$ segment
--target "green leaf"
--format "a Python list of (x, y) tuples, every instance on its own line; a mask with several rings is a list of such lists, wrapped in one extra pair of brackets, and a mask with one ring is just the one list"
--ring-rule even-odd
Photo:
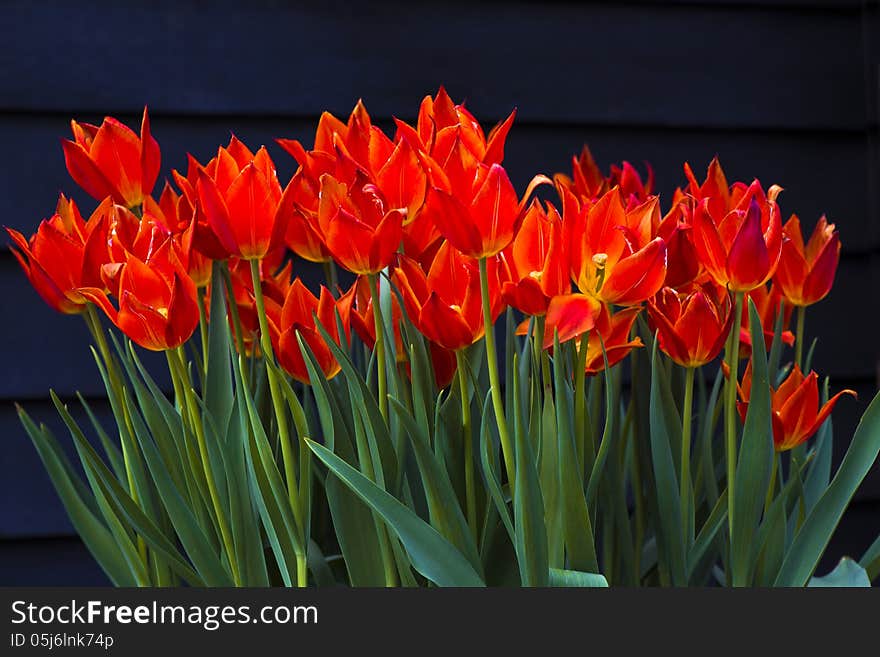
[(492, 415), (491, 405), (491, 390), (486, 393), (482, 407), (480, 437), (481, 469), (487, 488), (512, 543), (515, 543), (515, 533), (511, 517), (501, 485), (499, 475), (500, 467), (497, 444), (494, 443), (489, 431), (489, 422)]
[(170, 568), (190, 584), (203, 585), (203, 581), (181, 555), (176, 547), (134, 501), (128, 492), (113, 475), (112, 471), (103, 463), (97, 453), (82, 433), (67, 410), (53, 394), (53, 400), (70, 431), (84, 466), (91, 474), (107, 500), (113, 503), (115, 509), (145, 541), (151, 548), (160, 554)]
[(867, 573), (859, 564), (849, 557), (843, 557), (833, 571), (827, 575), (822, 577), (812, 577), (806, 586), (810, 587), (870, 587), (871, 583)]
[(807, 583), (853, 495), (873, 465), (880, 450), (880, 393), (877, 394), (862, 417), (851, 443), (835, 476), (806, 519), (788, 552), (775, 582), (775, 586), (802, 586)]
[(714, 543), (719, 531), (726, 521), (728, 508), (727, 503), (727, 489), (725, 489), (718, 498), (713, 509), (703, 525), (687, 555), (688, 575), (688, 581), (692, 582), (695, 572), (709, 553), (709, 549)]
[(439, 533), (396, 499), (340, 458), (318, 443), (308, 440), (307, 444), (321, 461), (362, 500), (380, 515), (404, 545), (415, 569), (428, 579), (440, 586), (484, 586), (484, 582), (473, 568), (468, 560)]
[(234, 405), (233, 395), (234, 391), (232, 370), (233, 364), (230, 356), (232, 343), (229, 324), (226, 320), (227, 312), (225, 296), (220, 271), (223, 263), (215, 262), (213, 266), (210, 307), (210, 317), (218, 319), (208, 323), (208, 361), (206, 365), (206, 374), (204, 401), (209, 413), (214, 417), (218, 427), (226, 426), (232, 413)]
[(608, 588), (608, 583), (605, 577), (600, 574), (583, 572), (579, 571), (551, 568), (549, 571), (549, 586), (554, 587), (573, 587), (596, 588)]
[(752, 342), (752, 384), (736, 469), (733, 491), (734, 501), (733, 533), (731, 552), (732, 586), (746, 586), (750, 581), (754, 566), (752, 549), (771, 475), (774, 455), (772, 436), (770, 389), (766, 352), (761, 321), (753, 300), (749, 299), (748, 304)]
[(656, 485), (656, 496), (659, 512), (657, 519), (658, 546), (661, 557), (665, 562), (674, 585), (683, 586), (687, 584), (684, 532), (681, 521), (681, 504), (672, 448), (672, 436), (681, 436), (680, 420), (669, 387), (669, 381), (660, 362), (657, 349), (657, 340), (653, 341), (650, 410), (650, 438), (653, 469)]
[[(813, 449), (815, 456), (805, 479), (803, 493), (807, 513), (812, 509), (827, 487), (831, 479), (833, 447), (833, 428), (832, 419), (830, 416), (822, 425), (818, 431)], [(829, 383), (826, 377), (821, 398), (823, 404), (829, 399)]]
[(246, 452), (251, 489), (280, 571), (286, 585), (291, 586), (295, 580), (291, 573), (296, 573), (296, 560), (298, 555), (307, 555), (306, 548), (302, 540), (302, 534), (294, 516), (283, 480), (277, 466), (271, 446), (249, 390), (243, 383), (244, 357), (239, 356), (239, 367), (234, 371), (241, 416), (249, 419), (250, 429), (247, 433), (248, 445)]
[(203, 531), (196, 519), (192, 509), (175, 484), (151, 436), (140, 415), (130, 400), (126, 399), (128, 412), (149, 470), (164, 507), (185, 550), (207, 586), (231, 586), (233, 581), (207, 535)]
[(113, 536), (107, 526), (95, 514), (81, 496), (77, 486), (74, 482), (74, 473), (71, 465), (54, 438), (47, 429), (37, 427), (21, 407), (16, 409), (22, 423), (35, 446), (42, 461), (74, 527), (88, 549), (115, 586), (135, 586), (137, 583)]
[[(514, 519), (515, 543), (522, 583), (526, 586), (547, 586), (549, 563), (547, 533), (544, 518), (544, 506), (536, 464), (536, 458), (521, 421), (519, 390), (519, 378), (514, 376), (513, 387), (515, 456)], [(513, 372), (517, 369), (517, 355), (513, 360)]]
[(561, 486), (559, 477), (558, 434), (556, 427), (556, 411), (551, 394), (547, 394), (543, 401), (543, 409), (540, 415), (540, 426), (539, 424), (541, 450), (539, 465), (541, 484), (545, 506), (545, 523), (547, 527), (549, 560), (552, 567), (561, 567), (565, 564), (564, 540), (565, 536), (563, 523)]
[(389, 398), (391, 406), (401, 419), (412, 443), (424, 487), (432, 525), (460, 551), (468, 558), (478, 573), (481, 569), (481, 563), (475, 542), (446, 471), (437, 460), (431, 449), (425, 427), (418, 426), (412, 416), (397, 399)]
[(878, 536), (862, 557), (860, 564), (867, 572), (869, 577), (872, 581), (880, 575), (880, 536)]
[(385, 585), (384, 567), (382, 562), (376, 525), (369, 507), (350, 489), (336, 477), (332, 475), (325, 478), (324, 486), (336, 536), (341, 549), (351, 585), (355, 587), (380, 587)]
[(567, 379), (559, 347), (558, 336), (554, 336), (553, 378), (556, 397), (558, 481), (564, 536), (568, 559), (568, 563), (573, 569), (594, 572), (599, 570), (591, 519), (586, 500), (575, 442), (575, 432), (573, 426), (573, 410), (572, 391)]

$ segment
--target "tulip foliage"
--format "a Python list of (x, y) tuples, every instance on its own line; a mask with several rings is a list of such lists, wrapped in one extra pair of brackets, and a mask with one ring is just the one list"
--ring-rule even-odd
[[(604, 174), (585, 147), (567, 174), (538, 175), (519, 193), (503, 166), (513, 113), (489, 132), (443, 89), (422, 101), (414, 125), (396, 119), (392, 134), (375, 125), (360, 101), (346, 121), (324, 112), (311, 147), (294, 139), (277, 140), (297, 168), (290, 180), (280, 180), (268, 148), (252, 150), (235, 136), (206, 163), (192, 157), (157, 190), (161, 160), (145, 109), (139, 133), (110, 117), (99, 127), (73, 122), (73, 139), (62, 144), (70, 177), (98, 202), (88, 217), (66, 196), (30, 239), (9, 228), (14, 253), (39, 295), (58, 312), (83, 316), (94, 340), (93, 352), (115, 422), (107, 427), (82, 398), (89, 423), (81, 427), (58, 396), (52, 396), (72, 438), (80, 464), (75, 468), (50, 430), (19, 412), (76, 530), (114, 584), (125, 586), (402, 586), (807, 585), (841, 517), (880, 452), (880, 401), (870, 403), (842, 461), (833, 472), (831, 409), (856, 402), (811, 370), (804, 317), (831, 289), (841, 249), (837, 231), (823, 216), (808, 239), (796, 215), (783, 223), (779, 186), (729, 181), (716, 157), (703, 180), (685, 163), (682, 186), (668, 199), (655, 195), (653, 178), (625, 162)], [(818, 584), (878, 577), (880, 542)], [(144, 364), (142, 348), (165, 355), (167, 373)], [(311, 286), (316, 263), (324, 268), (325, 285)]]

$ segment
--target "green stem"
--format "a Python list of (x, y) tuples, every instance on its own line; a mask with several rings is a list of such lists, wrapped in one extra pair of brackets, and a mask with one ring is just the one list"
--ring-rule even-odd
[(388, 415), (387, 382), (385, 351), (385, 333), (380, 304), (380, 299), (377, 274), (369, 274), (368, 278), (375, 329), (375, 348), (377, 368), (378, 401), (382, 417), (387, 421)]
[(493, 405), (511, 496), (513, 496), (515, 481), (515, 464), (513, 448), (510, 438), (504, 410), (497, 359), (493, 320), (492, 319), (489, 295), (487, 259), (482, 257), (479, 261), (479, 266), (484, 325), (484, 337)]
[(226, 516), (222, 508), (219, 494), (215, 482), (215, 478), (208, 453), (205, 434), (193, 388), (189, 379), (183, 347), (167, 351), (170, 365), (177, 368), (176, 373), (183, 393), (184, 409), (188, 416), (196, 437), (201, 462), (208, 488), (209, 494), (233, 577), (234, 582), (238, 587), (242, 584), (239, 573), (234, 547), (234, 543)]
[(729, 370), (729, 377), (727, 382), (725, 404), (725, 435), (728, 499), (728, 524), (729, 534), (732, 539), (734, 526), (734, 511), (735, 503), (734, 484), (737, 454), (736, 407), (740, 334), (743, 302), (743, 293), (737, 292), (735, 296), (734, 315), (725, 355)]
[(308, 579), (307, 556), (301, 553), (297, 553), (296, 556), (297, 578), (297, 588), (306, 588), (308, 584)]
[(798, 306), (796, 313), (796, 327), (795, 350), (795, 362), (802, 370), (804, 366), (803, 357), (803, 348), (805, 341), (805, 322), (806, 306)]
[[(379, 543), (380, 556), (382, 560), (386, 587), (398, 587), (398, 574), (389, 535), (390, 530), (383, 519), (374, 510), (372, 514)], [(361, 472), (373, 481), (377, 481), (376, 469), (363, 430), (356, 428), (355, 435), (356, 445)], [(357, 414), (355, 414), (355, 422), (361, 422)]]
[[(109, 348), (97, 310), (94, 304), (88, 303), (85, 318), (88, 327), (96, 343), (107, 373), (111, 388), (122, 406), (125, 423), (132, 437), (134, 434), (125, 404), (125, 397), (124, 386)], [(120, 442), (129, 493), (134, 503), (140, 507), (139, 493), (134, 478), (132, 463), (134, 456), (127, 447), (127, 441), (120, 436)], [(143, 560), (146, 568), (147, 558), (147, 549), (145, 541), (142, 536), (138, 533), (137, 540), (139, 554)], [(120, 432), (124, 429), (120, 425)]]
[(267, 365), (266, 369), (270, 390), (271, 399), (278, 428), (282, 454), (282, 459), (289, 499), (294, 515), (301, 528), (303, 527), (300, 507), (294, 458), (285, 408), (285, 401), (277, 376), (277, 371), (274, 365), (274, 355), (265, 307), (258, 260), (250, 260), (251, 273), (260, 330), (260, 341), (262, 353)]
[[(220, 269), (221, 273), (227, 293), (229, 311), (233, 320), (233, 326), (235, 330), (235, 337), (238, 354), (245, 355), (245, 350), (244, 341), (238, 306), (235, 299), (234, 288), (230, 272), (228, 267), (228, 263), (224, 261), (220, 265)], [(242, 376), (245, 376), (246, 372), (242, 370)]]
[(681, 468), (680, 494), (682, 517), (682, 527), (684, 531), (690, 532), (693, 526), (691, 496), (691, 476), (690, 472), (693, 401), (695, 367), (687, 367), (685, 374), (685, 388), (682, 415)]
[(337, 269), (334, 261), (332, 259), (322, 262), (325, 277), (328, 287), (334, 295), (337, 293), (338, 282)]
[(207, 313), (204, 298), (205, 292), (205, 288), (197, 288), (196, 298), (199, 312), (199, 324), (202, 352), (202, 356), (203, 382), (206, 376), (208, 367), (208, 338)]
[[(595, 409), (588, 421), (587, 414), (587, 394), (586, 390), (587, 378), (585, 371), (586, 363), (588, 333), (580, 336), (581, 343), (580, 347), (576, 352), (574, 407), (577, 465), (581, 478), (585, 478), (592, 468), (596, 460), (596, 452), (595, 437), (592, 423), (594, 418), (599, 416)], [(593, 387), (601, 385), (601, 379), (597, 378)], [(594, 396), (598, 399), (598, 393)]]
[(474, 465), (469, 392), (467, 377), (467, 362), (462, 349), (455, 351), (457, 366), (457, 376), (459, 383), (461, 402), (462, 428), (464, 440), (464, 454), (466, 505), (468, 525), (476, 538), (478, 529), (477, 520)]

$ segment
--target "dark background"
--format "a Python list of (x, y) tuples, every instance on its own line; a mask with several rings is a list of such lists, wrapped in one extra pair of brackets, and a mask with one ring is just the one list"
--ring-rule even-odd
[[(797, 212), (810, 229), (822, 212), (838, 225), (844, 246), (837, 281), (830, 298), (808, 312), (807, 333), (821, 336), (814, 366), (837, 387), (856, 388), (860, 401), (843, 400), (834, 415), (838, 449), (843, 448), (876, 388), (880, 310), (880, 151), (878, 147), (878, 63), (880, 59), (880, 12), (875, 1), (846, 0), (565, 2), (460, 2), (292, 3), (257, 0), (244, 4), (190, 0), (139, 2), (4, 2), (0, 3), (0, 222), (29, 233), (52, 212), (59, 190), (83, 200), (84, 213), (92, 208), (66, 174), (59, 139), (68, 136), (70, 118), (96, 122), (109, 113), (136, 127), (143, 105), (150, 105), (153, 133), (163, 149), (163, 177), (184, 165), (187, 150), (204, 161), (234, 132), (252, 147), (268, 144), (283, 178), (292, 174), (291, 160), (272, 143), (273, 137), (298, 137), (310, 145), (316, 118), (324, 108), (345, 117), (360, 96), (374, 118), (386, 124), (393, 115), (413, 120), (422, 97), (444, 83), (455, 100), (464, 100), (487, 127), (518, 107), (505, 162), (520, 190), (534, 173), (568, 170), (571, 156), (587, 141), (603, 169), (613, 161), (652, 162), (664, 197), (685, 180), (680, 166), (687, 159), (700, 174), (717, 152), (729, 178), (781, 184), (783, 212)], [(108, 413), (82, 321), (53, 313), (29, 286), (10, 253), (0, 253), (0, 479), (0, 584), (87, 584), (107, 581), (75, 536), (37, 456), (15, 415), (15, 401), (69, 442), (47, 397), (50, 386), (67, 400), (80, 390), (104, 414)], [(846, 553), (859, 557), (880, 529), (880, 470), (875, 466), (840, 528), (821, 570)]]

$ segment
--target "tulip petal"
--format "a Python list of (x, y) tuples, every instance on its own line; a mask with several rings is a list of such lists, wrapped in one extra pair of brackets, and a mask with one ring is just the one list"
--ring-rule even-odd
[(550, 301), (545, 320), (545, 328), (544, 349), (548, 348), (554, 345), (554, 335), (558, 333), (558, 341), (562, 343), (581, 335), (590, 330), (595, 326), (596, 317), (601, 308), (601, 304), (594, 298), (581, 294), (569, 294), (555, 297)]
[(140, 136), (141, 158), (140, 162), (141, 172), (141, 190), (144, 197), (149, 196), (152, 192), (159, 174), (161, 166), (161, 155), (158, 143), (152, 135), (150, 128), (150, 122), (146, 106), (143, 113)]
[(831, 290), (839, 260), (840, 248), (839, 235), (835, 232), (819, 253), (812, 265), (812, 267), (803, 284), (803, 301), (808, 304), (816, 303), (825, 297)]
[(772, 272), (768, 246), (761, 228), (761, 211), (756, 201), (752, 200), (750, 204), (744, 220), (737, 233), (729, 252), (727, 263), (727, 271), (731, 290), (735, 292), (747, 292), (763, 284)]
[(111, 195), (116, 202), (125, 203), (125, 200), (94, 162), (90, 158), (88, 154), (81, 145), (65, 139), (62, 144), (67, 170), (73, 179), (84, 191), (97, 200), (101, 200)]
[(474, 340), (474, 333), (463, 317), (460, 310), (453, 308), (442, 300), (436, 292), (432, 292), (422, 308), (419, 317), (419, 329), (430, 340), (450, 350), (457, 350), (470, 345)]
[(274, 223), (277, 205), (268, 181), (253, 163), (247, 165), (229, 187), (226, 196), (226, 202), (231, 229), (235, 237), (238, 254), (245, 259), (256, 259), (264, 257), (273, 245), (271, 241), (274, 231)]
[(665, 242), (661, 237), (657, 237), (640, 250), (617, 262), (605, 279), (599, 291), (602, 301), (619, 305), (633, 305), (641, 302), (657, 293), (661, 288), (666, 275), (666, 249)]

